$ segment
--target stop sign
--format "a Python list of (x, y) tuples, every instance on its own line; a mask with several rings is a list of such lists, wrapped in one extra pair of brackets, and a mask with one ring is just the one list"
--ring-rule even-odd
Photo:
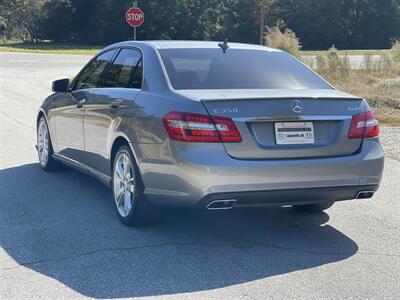
[(136, 7), (131, 7), (126, 13), (126, 20), (129, 25), (133, 27), (138, 27), (143, 24), (144, 20), (144, 14), (141, 9)]

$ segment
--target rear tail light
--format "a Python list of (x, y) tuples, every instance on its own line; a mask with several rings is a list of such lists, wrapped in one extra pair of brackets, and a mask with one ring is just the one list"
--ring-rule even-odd
[(359, 114), (352, 117), (351, 125), (348, 134), (348, 138), (352, 139), (377, 137), (379, 135), (380, 131), (378, 123), (372, 111), (370, 111), (365, 113)]
[(199, 114), (195, 114), (179, 112), (170, 112), (162, 119), (169, 136), (173, 140), (191, 142), (219, 142), (228, 143), (241, 142), (241, 136), (236, 126), (232, 120), (228, 118), (218, 117)]

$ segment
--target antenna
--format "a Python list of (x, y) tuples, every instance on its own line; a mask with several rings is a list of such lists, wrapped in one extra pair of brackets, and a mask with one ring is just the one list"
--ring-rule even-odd
[(226, 52), (229, 47), (228, 43), (228, 39), (226, 38), (222, 44), (222, 42), (217, 45), (223, 50), (223, 53), (227, 53)]

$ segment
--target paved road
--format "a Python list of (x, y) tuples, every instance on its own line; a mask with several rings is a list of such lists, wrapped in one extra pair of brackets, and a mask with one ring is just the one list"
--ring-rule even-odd
[(387, 158), (383, 184), (373, 200), (338, 203), (325, 214), (313, 215), (296, 215), (289, 209), (270, 209), (248, 210), (213, 213), (190, 211), (168, 211), (162, 223), (142, 229), (133, 229), (122, 226), (114, 213), (109, 191), (94, 179), (69, 169), (51, 174), (41, 171), (36, 163), (34, 122), (37, 109), (43, 97), (49, 94), (51, 80), (71, 76), (84, 64), (86, 57), (79, 56), (0, 53), (0, 157), (0, 299), (44, 299), (93, 297), (98, 298), (159, 297), (173, 299), (257, 299), (276, 298), (335, 299), (344, 298), (399, 299), (400, 269), (400, 206), (400, 162)]

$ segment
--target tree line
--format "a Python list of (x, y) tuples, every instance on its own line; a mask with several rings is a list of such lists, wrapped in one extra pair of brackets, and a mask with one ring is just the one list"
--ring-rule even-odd
[[(139, 0), (137, 5), (145, 12), (145, 22), (138, 30), (138, 39), (173, 39), (222, 40), (227, 38), (231, 41), (259, 43), (261, 11), (265, 11), (264, 26), (277, 26), (283, 29), (290, 28), (296, 33), (305, 49), (327, 49), (333, 44), (340, 49), (372, 49), (389, 48), (392, 39), (400, 37), (400, 0)], [(57, 42), (63, 42), (101, 45), (133, 38), (133, 30), (125, 21), (125, 11), (132, 6), (132, 0), (0, 0), (0, 38), (4, 40), (51, 40)]]

